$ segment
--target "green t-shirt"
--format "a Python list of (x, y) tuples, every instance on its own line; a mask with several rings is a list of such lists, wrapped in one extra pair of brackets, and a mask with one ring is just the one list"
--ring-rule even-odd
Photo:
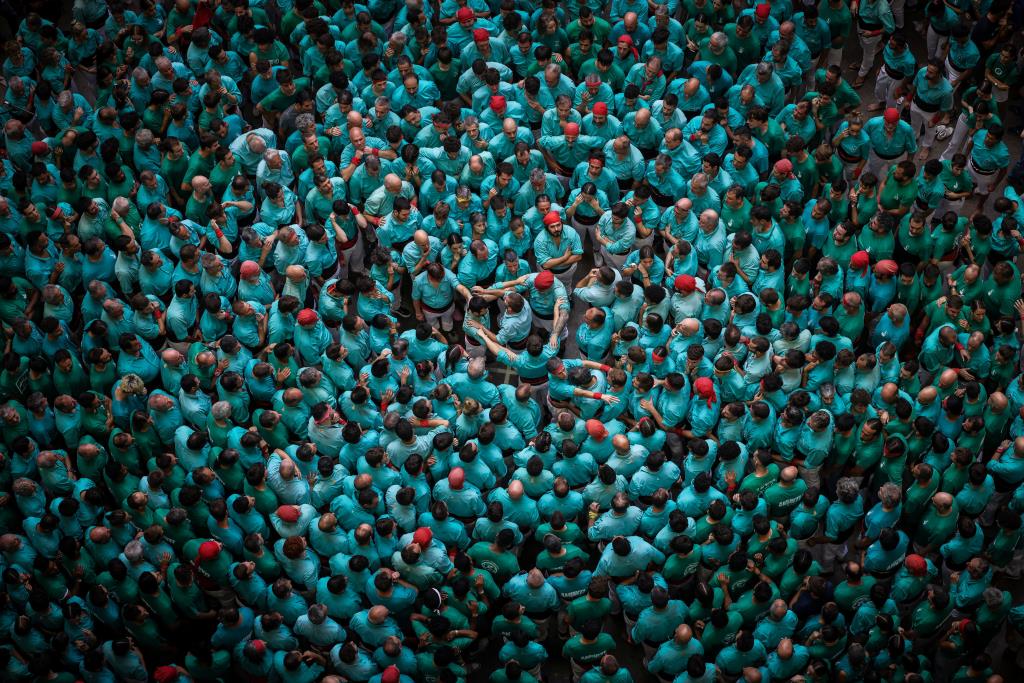
[(583, 596), (572, 601), (567, 608), (567, 613), (570, 623), (574, 628), (578, 629), (582, 624), (591, 619), (601, 620), (610, 613), (612, 606), (611, 600), (607, 598), (603, 598), (596, 600), (591, 600), (587, 596)]
[(607, 654), (614, 651), (616, 647), (615, 639), (607, 633), (602, 633), (592, 642), (585, 642), (580, 634), (575, 636), (566, 642), (563, 648), (563, 655), (568, 658), (584, 666), (591, 666), (596, 664)]
[(475, 565), (490, 572), (499, 584), (505, 582), (519, 571), (519, 565), (517, 557), (509, 552), (497, 552), (492, 550), (489, 543), (479, 542), (470, 547), (467, 553), (473, 560)]

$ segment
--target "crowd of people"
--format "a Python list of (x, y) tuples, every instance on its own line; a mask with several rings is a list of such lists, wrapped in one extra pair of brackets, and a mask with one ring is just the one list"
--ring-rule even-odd
[(1021, 273), (1024, 167), (1019, 146), (1024, 7), (1006, 0), (681, 0), (370, 0), (75, 0), (70, 17), (25, 15), (4, 45), (0, 216), (0, 679), (126, 683), (203, 681), (405, 683), (580, 681), (995, 683), (1024, 660), (1024, 608), (1010, 591), (1021, 570), (1024, 503), (1024, 304)]

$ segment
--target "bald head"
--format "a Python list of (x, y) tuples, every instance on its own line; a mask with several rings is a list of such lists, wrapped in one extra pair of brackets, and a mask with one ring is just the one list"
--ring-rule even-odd
[(707, 231), (712, 231), (717, 228), (719, 221), (719, 215), (714, 209), (707, 209), (701, 213), (699, 221), (702, 228)]
[(939, 386), (943, 388), (949, 388), (953, 386), (958, 382), (959, 376), (956, 370), (947, 368), (940, 374), (939, 381)]
[(92, 543), (97, 543), (101, 544), (106, 543), (111, 539), (111, 532), (107, 527), (103, 526), (92, 527), (89, 533), (89, 538)]
[(932, 501), (937, 510), (942, 511), (948, 511), (951, 509), (954, 499), (952, 495), (944, 492), (936, 493), (932, 498)]
[(902, 323), (908, 314), (908, 310), (906, 306), (896, 302), (889, 307), (889, 314), (891, 319), (898, 324)]
[(167, 348), (161, 354), (162, 360), (169, 365), (176, 366), (180, 365), (184, 360), (184, 356), (176, 350), (172, 348)]

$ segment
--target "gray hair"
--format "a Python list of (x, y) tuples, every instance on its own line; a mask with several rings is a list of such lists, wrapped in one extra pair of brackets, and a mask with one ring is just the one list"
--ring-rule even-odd
[(251, 132), (246, 138), (245, 141), (247, 145), (252, 152), (257, 152), (256, 147), (261, 148), (261, 152), (267, 149), (266, 141), (259, 135)]
[(233, 410), (231, 404), (226, 401), (218, 401), (211, 406), (211, 414), (215, 419), (222, 420), (229, 418), (232, 414)]
[(143, 559), (144, 555), (144, 550), (140, 541), (134, 539), (127, 543), (123, 551), (125, 556), (129, 561), (134, 563)]
[(470, 378), (477, 379), (483, 377), (486, 370), (486, 361), (482, 358), (474, 358), (468, 362), (467, 373)]
[(1000, 605), (1003, 600), (1003, 591), (995, 586), (990, 586), (983, 591), (982, 596), (984, 601), (988, 606), (993, 607)]
[(113, 200), (111, 209), (122, 216), (129, 211), (131, 205), (129, 200), (122, 196), (118, 196)]
[(844, 494), (849, 495), (855, 495), (859, 493), (860, 488), (856, 479), (849, 477), (844, 477), (837, 482), (836, 489), (837, 494), (842, 498)]
[(46, 284), (42, 289), (42, 296), (43, 300), (48, 302), (53, 300), (62, 293), (62, 288), (55, 284)]
[(149, 147), (154, 143), (155, 137), (152, 131), (147, 128), (141, 128), (136, 132), (135, 137), (136, 144), (137, 144), (141, 147)]
[(295, 117), (295, 125), (298, 130), (305, 130), (315, 127), (316, 121), (314, 116), (309, 113), (302, 113)]
[(63, 107), (69, 106), (73, 105), (74, 101), (73, 93), (69, 90), (63, 90), (57, 97), (57, 102), (58, 106)]
[(878, 492), (879, 500), (887, 507), (894, 507), (901, 500), (902, 494), (900, 487), (893, 483), (889, 482), (882, 485)]

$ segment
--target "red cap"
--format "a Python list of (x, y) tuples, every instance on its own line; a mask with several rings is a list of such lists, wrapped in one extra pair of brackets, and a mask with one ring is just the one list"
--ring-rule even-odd
[(449, 485), (451, 489), (458, 490), (463, 487), (465, 480), (465, 474), (463, 468), (457, 467), (451, 470), (448, 476)]
[(294, 523), (298, 521), (300, 515), (298, 506), (292, 505), (282, 505), (277, 508), (276, 513), (281, 520), (287, 523)]
[(866, 251), (862, 250), (856, 252), (851, 256), (850, 265), (852, 269), (862, 270), (866, 269), (870, 264), (870, 254)]
[(475, 42), (488, 42), (490, 38), (490, 34), (488, 30), (483, 28), (478, 28), (473, 30), (472, 37)]
[(900, 114), (898, 110), (894, 108), (888, 108), (883, 112), (883, 117), (885, 122), (890, 124), (898, 122), (900, 119)]
[(553, 225), (561, 222), (561, 217), (557, 211), (551, 210), (544, 216), (543, 221), (544, 225)]
[(579, 130), (579, 126), (576, 122), (567, 123), (564, 129), (564, 135), (578, 135), (580, 131)]
[(755, 8), (755, 13), (757, 17), (764, 19), (769, 17), (771, 9), (770, 5), (766, 3), (760, 3)]
[(618, 37), (617, 42), (624, 42), (630, 45), (634, 45), (633, 39), (627, 34), (623, 34)]
[(792, 173), (793, 168), (791, 160), (786, 159), (781, 159), (775, 163), (773, 168), (776, 173), (784, 174), (788, 174)]
[(609, 433), (603, 423), (596, 419), (588, 419), (585, 424), (586, 431), (590, 437), (597, 439), (602, 439)]
[(171, 683), (179, 678), (179, 670), (174, 666), (164, 665), (156, 668), (153, 673), (153, 677), (156, 683)]
[(305, 308), (299, 312), (296, 318), (298, 325), (314, 325), (318, 320), (318, 314), (313, 309)]
[(910, 573), (918, 577), (927, 571), (927, 562), (922, 556), (915, 554), (911, 554), (906, 557), (905, 565)]
[(215, 541), (210, 540), (204, 542), (199, 546), (197, 556), (200, 561), (207, 561), (212, 560), (219, 556), (221, 549), (220, 544)]
[(429, 545), (432, 541), (432, 532), (430, 528), (426, 527), (420, 527), (413, 533), (413, 542), (421, 546)]
[(389, 665), (381, 674), (381, 683), (398, 683), (400, 679), (400, 672), (396, 665)]
[(507, 104), (506, 98), (502, 95), (494, 95), (490, 97), (489, 106), (493, 111), (498, 112), (504, 110)]
[(32, 154), (37, 156), (49, 154), (50, 150), (46, 142), (41, 141), (37, 141), (32, 143), (30, 148)]
[(462, 22), (469, 21), (474, 18), (474, 13), (472, 9), (468, 7), (464, 7), (459, 9), (456, 13), (456, 17), (457, 21)]
[(690, 275), (683, 274), (677, 276), (674, 281), (674, 285), (676, 290), (682, 293), (688, 294), (694, 292), (696, 289), (696, 279)]
[(266, 650), (266, 645), (264, 641), (259, 639), (255, 639), (250, 641), (250, 645), (256, 653), (262, 655)]
[(534, 286), (539, 290), (546, 290), (553, 286), (554, 280), (554, 274), (548, 270), (543, 270), (534, 278)]
[(601, 115), (608, 115), (608, 105), (604, 102), (598, 102), (593, 105), (592, 111), (594, 114)]
[(257, 262), (250, 260), (245, 260), (240, 267), (240, 274), (242, 278), (251, 278), (257, 276), (261, 269)]

